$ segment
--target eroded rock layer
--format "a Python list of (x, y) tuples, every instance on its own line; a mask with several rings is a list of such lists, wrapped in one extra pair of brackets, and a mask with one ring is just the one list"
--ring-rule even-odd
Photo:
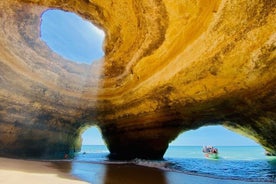
[[(8, 0), (0, 2), (0, 94), (0, 154), (7, 156), (59, 157), (79, 149), (81, 142), (79, 136), (84, 127), (91, 125), (99, 125), (112, 156), (116, 158), (162, 158), (169, 142), (176, 138), (179, 133), (206, 125), (219, 124), (251, 138), (262, 145), (269, 153), (276, 154), (276, 61), (276, 1), (268, 0), (219, 0), (215, 1), (199, 0), (176, 1), (166, 0), (161, 1), (129, 0), (114, 1), (90, 0), (70, 0), (66, 1), (46, 0)], [(105, 57), (88, 65), (75, 63), (64, 59), (51, 51), (40, 38), (40, 18), (43, 12), (53, 8), (73, 12), (90, 21), (105, 31), (106, 35), (104, 47)]]

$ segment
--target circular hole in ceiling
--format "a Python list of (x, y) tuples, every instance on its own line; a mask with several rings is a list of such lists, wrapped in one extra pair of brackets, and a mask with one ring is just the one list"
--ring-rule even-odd
[(105, 35), (103, 31), (88, 21), (85, 20), (76, 14), (55, 9), (51, 9), (46, 11), (42, 14), (41, 21), (41, 39), (55, 52), (60, 55), (64, 58), (78, 63), (85, 63), (90, 64), (95, 60), (100, 58), (104, 56), (104, 53), (102, 49), (102, 45), (104, 40)]

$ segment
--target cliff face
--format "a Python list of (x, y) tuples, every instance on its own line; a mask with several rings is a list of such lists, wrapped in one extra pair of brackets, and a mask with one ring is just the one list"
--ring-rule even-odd
[[(0, 154), (6, 156), (15, 156), (60, 157), (71, 151), (78, 150), (81, 143), (79, 135), (83, 128), (89, 125), (99, 126), (112, 156), (116, 158), (161, 158), (170, 142), (181, 132), (207, 125), (221, 125), (251, 138), (262, 145), (269, 152), (276, 154), (276, 50), (276, 1), (266, 0), (223, 0), (211, 1), (201, 0), (173, 1), (169, 0), (135, 1), (70, 0), (66, 1), (44, 0), (7, 0), (0, 3)], [(40, 18), (42, 13), (51, 7), (73, 12), (92, 22), (106, 32), (106, 38), (104, 46), (105, 57), (91, 65), (79, 64), (66, 60), (52, 52), (40, 38)]]

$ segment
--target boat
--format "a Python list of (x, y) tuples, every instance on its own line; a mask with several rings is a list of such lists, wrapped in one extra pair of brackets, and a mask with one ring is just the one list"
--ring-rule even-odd
[(202, 153), (203, 151), (205, 157), (211, 159), (217, 159), (219, 158), (218, 153), (218, 149), (212, 146), (204, 146), (202, 150)]

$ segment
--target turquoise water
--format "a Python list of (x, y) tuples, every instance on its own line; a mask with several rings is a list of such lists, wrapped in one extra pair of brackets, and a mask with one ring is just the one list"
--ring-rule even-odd
[(202, 147), (170, 147), (166, 153), (164, 157), (166, 160), (173, 164), (173, 166), (176, 170), (193, 173), (200, 175), (210, 176), (218, 178), (229, 179), (252, 181), (276, 181), (276, 159), (271, 157), (269, 158), (265, 156), (265, 152), (261, 147), (255, 146), (242, 147), (236, 146), (230, 147), (218, 147), (219, 153), (219, 160), (213, 160), (204, 158), (201, 151)]
[(276, 157), (269, 157), (265, 156), (265, 152), (261, 147), (257, 146), (240, 147), (238, 146), (218, 146), (219, 154), (219, 159), (215, 160), (205, 158), (202, 152), (202, 146), (170, 146), (164, 156), (164, 160), (158, 161), (152, 161), (137, 159), (130, 161), (125, 161), (117, 162), (109, 161), (107, 157), (109, 153), (105, 146), (94, 146), (84, 145), (80, 153), (76, 157), (74, 161), (75, 163), (72, 174), (79, 176), (86, 173), (81, 171), (78, 163), (111, 163), (124, 164), (128, 163), (146, 166), (149, 167), (156, 167), (161, 169), (195, 175), (204, 176), (215, 178), (257, 182), (276, 182)]

